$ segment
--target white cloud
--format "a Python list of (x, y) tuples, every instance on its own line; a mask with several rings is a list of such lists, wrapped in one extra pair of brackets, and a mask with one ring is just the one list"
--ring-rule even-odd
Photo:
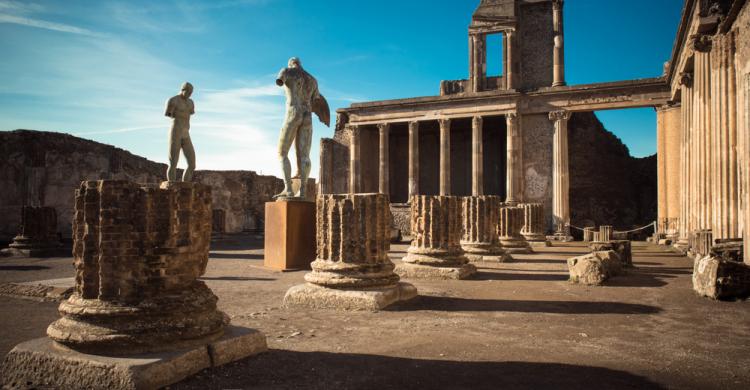
[(103, 35), (90, 30), (66, 24), (52, 22), (36, 19), (5, 14), (0, 14), (0, 23), (7, 23), (39, 28), (53, 31), (83, 35), (95, 37), (101, 36)]

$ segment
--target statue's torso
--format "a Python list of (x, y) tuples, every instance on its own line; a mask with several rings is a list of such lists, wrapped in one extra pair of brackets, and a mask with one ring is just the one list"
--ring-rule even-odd
[(173, 97), (169, 100), (167, 110), (173, 119), (172, 130), (181, 130), (187, 132), (190, 127), (190, 117), (194, 112), (194, 104), (192, 100), (188, 98), (186, 99), (179, 95)]
[(292, 106), (309, 112), (311, 109), (312, 100), (317, 90), (317, 80), (304, 70), (297, 68), (285, 68), (280, 74), (280, 78), (284, 83), (287, 100), (287, 106)]

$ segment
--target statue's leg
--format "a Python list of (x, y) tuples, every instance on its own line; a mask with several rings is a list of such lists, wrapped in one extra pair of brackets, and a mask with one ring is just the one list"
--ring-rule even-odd
[(195, 153), (193, 144), (189, 135), (188, 135), (182, 139), (182, 150), (187, 162), (188, 166), (186, 170), (184, 171), (182, 181), (184, 182), (188, 182), (192, 181), (193, 173), (195, 169)]
[(179, 136), (179, 131), (173, 128), (169, 131), (169, 163), (167, 171), (167, 180), (171, 182), (172, 181), (176, 181), (176, 172), (177, 166), (179, 159), (179, 154), (181, 147), (181, 140)]
[(300, 116), (293, 107), (288, 107), (285, 121), (280, 133), (280, 137), (278, 145), (278, 157), (280, 161), (283, 174), (283, 178), (285, 187), (283, 191), (275, 196), (273, 198), (284, 197), (292, 197), (293, 195), (291, 179), (291, 164), (288, 158), (288, 152), (297, 133), (301, 120)]
[(296, 153), (299, 161), (300, 183), (300, 187), (297, 195), (296, 196), (305, 198), (306, 192), (307, 179), (309, 178), (311, 167), (310, 152), (312, 140), (312, 117), (310, 113), (306, 113), (303, 120), (295, 141)]

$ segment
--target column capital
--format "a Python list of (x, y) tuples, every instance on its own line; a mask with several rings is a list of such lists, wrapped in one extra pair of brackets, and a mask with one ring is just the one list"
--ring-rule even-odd
[(689, 72), (683, 72), (679, 74), (679, 79), (678, 81), (679, 85), (684, 86), (689, 88), (692, 87), (693, 81), (693, 73)]
[(690, 36), (690, 43), (695, 51), (700, 52), (709, 52), (712, 47), (712, 37), (707, 34), (703, 34), (697, 33), (699, 34), (694, 34)]
[(439, 118), (438, 121), (441, 128), (450, 126), (451, 122), (451, 119), (449, 118)]
[(553, 10), (557, 11), (562, 9), (564, 1), (565, 0), (552, 0)]
[(381, 131), (388, 131), (390, 128), (391, 124), (386, 122), (382, 123), (378, 123), (377, 126), (380, 132)]
[(410, 131), (413, 130), (417, 130), (419, 126), (419, 121), (413, 120), (415, 121), (410, 121), (408, 122), (408, 126)]
[(549, 119), (553, 121), (566, 121), (570, 119), (571, 113), (570, 111), (560, 110), (558, 111), (553, 111), (549, 113)]
[(483, 117), (479, 115), (477, 115), (472, 117), (472, 126), (475, 127), (481, 127), (483, 122)]
[(508, 121), (515, 121), (518, 117), (518, 113), (516, 112), (509, 112), (505, 114), (507, 122)]

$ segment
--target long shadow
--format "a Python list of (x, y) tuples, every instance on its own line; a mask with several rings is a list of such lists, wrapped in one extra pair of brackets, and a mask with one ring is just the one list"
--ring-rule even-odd
[(513, 281), (565, 281), (569, 279), (569, 276), (565, 274), (539, 274), (509, 273), (487, 272), (479, 272), (472, 278), (466, 281), (483, 281), (490, 280)]
[(556, 260), (554, 259), (520, 259), (514, 258), (512, 262), (509, 263), (528, 263), (549, 264), (564, 264), (568, 261), (565, 259)]
[(201, 280), (211, 280), (234, 281), (273, 281), (278, 280), (274, 278), (254, 277), (236, 277), (232, 276), (212, 277), (206, 277), (204, 276), (199, 278)]
[(304, 352), (272, 349), (266, 353), (241, 360), (235, 363), (206, 370), (200, 374), (172, 386), (171, 389), (224, 389), (228, 388), (301, 389), (317, 390), (321, 389), (420, 389), (536, 389), (540, 388), (569, 389), (663, 389), (664, 387), (645, 377), (623, 371), (600, 367), (553, 363), (521, 362), (481, 362), (420, 359), (346, 353), (317, 352)]
[(0, 265), (0, 271), (4, 270), (11, 271), (33, 271), (47, 269), (51, 268), (47, 266), (31, 265)]
[(426, 296), (420, 296), (417, 298), (397, 305), (393, 310), (398, 311), (408, 311), (429, 310), (455, 312), (464, 311), (487, 312), (491, 311), (504, 312), (533, 313), (568, 314), (652, 314), (659, 313), (662, 309), (654, 306), (616, 302), (563, 301), (500, 300), (488, 300), (448, 297)]
[(229, 259), (252, 260), (263, 260), (264, 256), (261, 254), (232, 253), (224, 253), (210, 252), (209, 258), (214, 259)]

